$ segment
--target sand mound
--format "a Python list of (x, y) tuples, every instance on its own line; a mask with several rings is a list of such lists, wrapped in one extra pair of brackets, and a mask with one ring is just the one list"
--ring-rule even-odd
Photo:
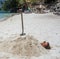
[(42, 47), (38, 41), (39, 40), (37, 40), (32, 36), (27, 35), (27, 36), (22, 37), (18, 37), (17, 39), (10, 41), (6, 41), (0, 42), (0, 51), (2, 51), (14, 54), (14, 55), (25, 56), (39, 56), (44, 54), (48, 54), (47, 53), (46, 49)]

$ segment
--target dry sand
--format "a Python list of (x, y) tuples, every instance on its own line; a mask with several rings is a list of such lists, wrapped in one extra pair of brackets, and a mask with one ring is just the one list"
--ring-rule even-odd
[[(27, 37), (31, 37), (34, 39), (30, 40), (32, 39), (24, 39), (26, 37), (22, 37), (18, 36), (20, 37), (17, 36), (17, 38), (14, 38), (12, 34), (19, 34), (20, 36), (21, 30), (21, 21), (20, 17), (21, 19), (20, 15), (16, 15), (12, 17), (5, 21), (1, 22), (0, 21), (0, 56), (3, 55), (3, 57), (0, 57), (0, 59), (7, 59), (7, 54), (5, 57), (1, 52), (4, 52), (5, 54), (8, 53), (15, 55), (14, 56), (18, 55), (19, 56), (25, 54), (23, 55), (27, 55), (28, 53), (28, 55), (33, 56), (37, 56), (37, 55), (41, 57), (42, 54), (42, 57), (42, 58), (37, 57), (39, 58), (31, 58), (34, 59), (60, 59), (60, 55), (59, 51), (60, 53), (60, 48), (58, 47), (54, 47), (56, 46), (60, 46), (60, 17), (56, 15), (51, 14), (53, 13), (42, 14), (44, 15), (40, 14), (36, 14), (32, 13), (32, 14), (27, 15), (29, 14), (23, 14), (24, 16), (24, 23), (25, 27), (24, 25), (25, 31), (25, 33), (28, 34), (33, 35), (34, 37), (31, 36), (29, 36)], [(53, 51), (52, 48), (50, 52), (51, 54), (46, 55), (47, 52), (46, 51), (40, 44), (40, 43), (41, 42), (44, 41), (45, 39), (47, 41), (51, 44), (49, 45), (53, 45)], [(31, 48), (29, 43), (28, 43), (29, 45), (27, 45), (27, 42), (26, 44), (24, 43), (28, 40), (28, 42), (30, 42), (34, 41), (32, 42), (37, 42), (38, 43), (35, 47), (35, 44), (32, 43), (33, 48)], [(23, 58), (18, 58), (14, 57), (16, 58), (8, 58), (9, 59), (21, 59)], [(39, 41), (41, 41), (39, 42), (34, 38), (35, 36)], [(45, 53), (46, 57), (44, 56), (43, 56)], [(8, 39), (8, 41), (4, 40), (7, 39)], [(27, 48), (24, 47), (26, 46)], [(31, 51), (31, 52), (28, 52), (30, 51)], [(32, 55), (31, 54), (31, 53), (32, 52)], [(13, 57), (12, 55), (11, 57)], [(27, 59), (26, 57), (25, 59)], [(2, 41), (4, 42), (1, 42)], [(34, 54), (35, 53), (37, 54)]]
[(0, 51), (2, 52), (6, 52), (14, 54), (12, 55), (25, 56), (37, 56), (35, 57), (40, 56), (46, 54), (47, 54), (47, 50), (44, 50), (46, 49), (42, 47), (38, 41), (39, 40), (37, 40), (32, 36), (26, 35), (28, 36), (25, 36), (19, 37), (14, 40), (8, 41), (4, 41), (0, 42)]

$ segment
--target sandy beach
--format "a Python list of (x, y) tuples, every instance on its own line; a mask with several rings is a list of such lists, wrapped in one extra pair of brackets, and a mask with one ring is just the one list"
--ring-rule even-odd
[[(60, 59), (60, 16), (54, 15), (53, 13), (39, 14), (32, 13), (30, 14), (23, 14), (24, 24), (24, 33), (25, 31), (26, 35), (30, 35), (33, 36), (37, 41), (38, 39), (39, 44), (40, 43), (44, 41), (48, 41), (50, 44), (52, 48), (51, 49), (50, 51), (49, 49), (49, 53), (44, 55), (44, 54), (43, 52), (43, 55), (42, 55), (38, 57), (36, 57), (32, 56), (31, 59), (41, 59), (39, 58), (44, 59)], [(8, 18), (7, 20), (0, 22), (0, 45), (1, 43), (1, 42), (8, 41), (13, 41), (17, 38), (20, 37), (21, 31), (21, 15), (19, 14), (20, 15), (16, 15)], [(13, 53), (3, 52), (4, 51), (0, 52), (0, 59), (20, 59), (20, 56), (12, 54)], [(21, 59), (28, 59), (30, 58), (23, 57), (22, 55)]]

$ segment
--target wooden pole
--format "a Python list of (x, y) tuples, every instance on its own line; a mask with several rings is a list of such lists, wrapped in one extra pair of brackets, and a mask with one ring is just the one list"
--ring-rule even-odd
[(23, 18), (23, 14), (21, 10), (21, 21), (22, 29), (22, 33), (20, 34), (21, 36), (25, 35), (24, 31), (24, 27)]

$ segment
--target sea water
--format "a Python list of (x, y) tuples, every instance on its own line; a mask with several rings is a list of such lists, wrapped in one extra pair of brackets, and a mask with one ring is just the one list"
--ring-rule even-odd
[(7, 18), (12, 16), (14, 14), (10, 13), (0, 13), (0, 21), (2, 21)]
[(3, 18), (7, 17), (11, 15), (10, 13), (0, 13), (0, 19)]

